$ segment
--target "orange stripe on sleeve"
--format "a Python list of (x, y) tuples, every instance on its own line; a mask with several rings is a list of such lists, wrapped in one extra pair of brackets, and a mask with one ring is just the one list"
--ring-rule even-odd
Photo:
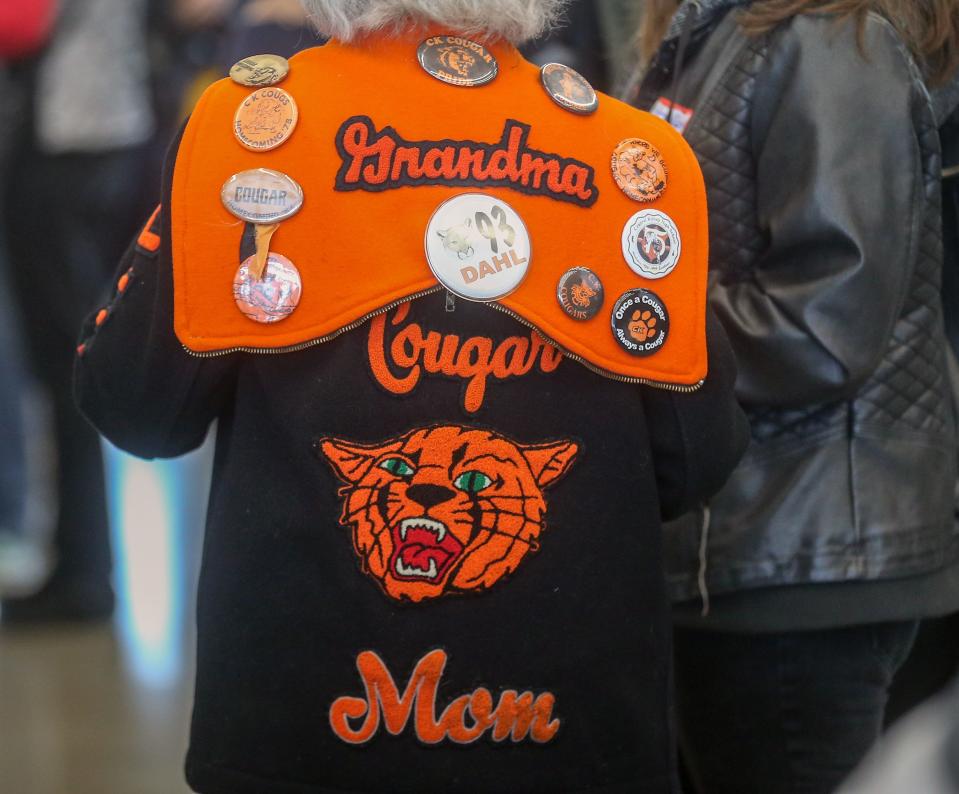
[(151, 253), (157, 251), (160, 245), (160, 236), (153, 229), (161, 210), (161, 205), (158, 205), (141, 232), (137, 240), (137, 245)]

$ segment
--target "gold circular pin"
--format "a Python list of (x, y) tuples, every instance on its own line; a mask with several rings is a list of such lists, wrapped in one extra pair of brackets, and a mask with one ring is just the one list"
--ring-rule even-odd
[(289, 75), (290, 65), (286, 58), (273, 54), (262, 54), (245, 58), (237, 62), (230, 70), (229, 76), (235, 82), (241, 85), (257, 88), (269, 86), (279, 83)]
[(283, 144), (292, 134), (298, 121), (298, 109), (291, 95), (274, 85), (256, 90), (248, 96), (237, 110), (234, 121), (234, 133), (240, 144), (253, 151), (266, 151), (274, 149)]

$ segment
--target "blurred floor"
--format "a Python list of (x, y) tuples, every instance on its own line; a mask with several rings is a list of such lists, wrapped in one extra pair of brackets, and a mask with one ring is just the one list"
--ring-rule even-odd
[(187, 794), (183, 770), (192, 698), (195, 583), (212, 457), (212, 439), (200, 451), (175, 461), (145, 462), (126, 455), (107, 445), (105, 450), (111, 518), (117, 610), (114, 622), (96, 627), (67, 627), (0, 630), (0, 794)]
[(86, 629), (44, 629), (0, 634), (0, 792), (17, 794), (179, 794), (188, 792), (181, 773), (186, 744), (192, 683), (189, 669), (169, 687), (155, 688), (139, 682), (127, 666), (117, 633), (110, 627)]

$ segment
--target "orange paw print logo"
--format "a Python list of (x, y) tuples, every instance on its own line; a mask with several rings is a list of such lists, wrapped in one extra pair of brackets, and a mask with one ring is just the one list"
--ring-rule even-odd
[(636, 341), (642, 343), (654, 335), (656, 332), (657, 318), (648, 310), (643, 311), (637, 310), (633, 312), (628, 328), (630, 336)]

